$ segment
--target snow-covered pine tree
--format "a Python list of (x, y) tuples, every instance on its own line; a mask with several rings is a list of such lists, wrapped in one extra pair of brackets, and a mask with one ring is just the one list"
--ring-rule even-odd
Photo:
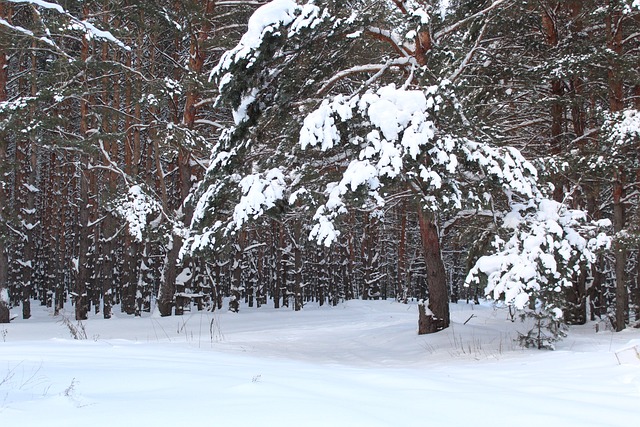
[(553, 348), (553, 343), (564, 336), (566, 301), (564, 290), (573, 287), (575, 279), (585, 264), (593, 264), (596, 260), (596, 251), (610, 247), (611, 239), (600, 230), (610, 225), (610, 221), (604, 220), (599, 223), (589, 223), (584, 211), (570, 209), (558, 202), (545, 198), (523, 204), (515, 204), (512, 211), (500, 220), (501, 229), (492, 243), (494, 253), (480, 257), (466, 279), (466, 286), (479, 282), (486, 285), (486, 295), (522, 311), (524, 316), (534, 318), (533, 328), (521, 337), (521, 344), (541, 348)]
[[(460, 101), (472, 109), (476, 121), (501, 144), (512, 144), (522, 149), (526, 156), (542, 160), (545, 166), (540, 168), (542, 181), (553, 183), (552, 195), (555, 200), (586, 211), (590, 218), (610, 218), (620, 231), (629, 229), (629, 215), (635, 215), (637, 193), (629, 177), (637, 168), (635, 152), (630, 140), (625, 155), (616, 154), (609, 137), (608, 123), (612, 112), (634, 109), (636, 102), (638, 51), (637, 25), (640, 5), (632, 0), (592, 1), (517, 1), (507, 13), (497, 15), (486, 36), (495, 42), (491, 49), (484, 49), (462, 79), (474, 88)], [(635, 280), (627, 274), (633, 270), (633, 262), (624, 261), (625, 252), (632, 254), (638, 249), (631, 239), (607, 256), (603, 256), (593, 269), (589, 268), (575, 278), (573, 287), (565, 288), (565, 319), (570, 323), (584, 323), (587, 319), (587, 301), (605, 300), (603, 283), (619, 283), (611, 288), (612, 293), (618, 292), (621, 306), (614, 311), (612, 301), (596, 304), (610, 307), (611, 320), (627, 311), (628, 292), (633, 290)], [(623, 323), (621, 316), (615, 322), (617, 327)], [(592, 316), (603, 309), (591, 310)]]
[(308, 237), (327, 247), (339, 239), (341, 221), (352, 209), (384, 206), (388, 197), (404, 194), (418, 214), (430, 297), (425, 309), (419, 333), (435, 332), (449, 326), (448, 292), (437, 226), (442, 217), (466, 209), (480, 209), (498, 199), (536, 197), (536, 169), (515, 149), (492, 146), (491, 139), (469, 121), (456, 95), (459, 88), (450, 80), (461, 74), (483, 40), (484, 31), (461, 31), (470, 26), (486, 29), (493, 14), (511, 5), (501, 0), (474, 9), (462, 19), (418, 2), (321, 1), (298, 4), (290, 0), (276, 0), (256, 10), (240, 43), (224, 55), (212, 74), (221, 91), (220, 102), (231, 106), (236, 120), (213, 150), (209, 169), (197, 192), (198, 200), (186, 251), (196, 251), (223, 246), (226, 238), (266, 212), (276, 213), (296, 208), (312, 226)]

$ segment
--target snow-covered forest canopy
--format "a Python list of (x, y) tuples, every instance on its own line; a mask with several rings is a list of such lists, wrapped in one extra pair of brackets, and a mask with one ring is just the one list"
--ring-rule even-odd
[(550, 346), (565, 326), (603, 318), (617, 331), (640, 323), (639, 201), (640, 85), (640, 0), (476, 0), (230, 1), (220, 0), (152, 1), (9, 1), (0, 2), (0, 322), (9, 322), (9, 310), (19, 307), (28, 320), (33, 302), (59, 310), (72, 305), (79, 321), (91, 311), (111, 317), (114, 305), (131, 316), (155, 309), (163, 316), (180, 315), (187, 310), (239, 310), (241, 306), (302, 309), (306, 303), (333, 304), (350, 299), (420, 300), (419, 333), (433, 333), (449, 327), (449, 302), (498, 299), (548, 329), (549, 335), (524, 337), (524, 345)]

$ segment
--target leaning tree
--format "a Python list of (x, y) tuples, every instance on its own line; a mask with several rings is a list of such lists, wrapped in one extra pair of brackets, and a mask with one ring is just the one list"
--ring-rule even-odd
[(417, 212), (430, 299), (420, 309), (419, 333), (431, 333), (449, 327), (448, 290), (440, 246), (439, 223), (459, 213), (507, 205), (517, 200), (538, 198), (536, 170), (516, 149), (492, 145), (492, 138), (473, 125), (459, 100), (456, 80), (471, 62), (493, 14), (509, 6), (510, 2), (496, 1), (458, 18), (418, 2), (320, 1), (298, 4), (290, 0), (276, 0), (258, 9), (248, 23), (248, 30), (238, 45), (226, 53), (210, 76), (217, 81), (221, 93), (217, 104), (231, 107), (235, 124), (227, 129), (214, 149), (209, 168), (198, 189), (191, 233), (184, 251), (196, 252), (223, 247), (228, 237), (266, 213), (274, 215), (296, 214), (309, 225), (309, 238), (326, 247), (339, 240), (341, 221), (347, 212), (360, 209), (374, 212), (393, 198), (406, 197)]

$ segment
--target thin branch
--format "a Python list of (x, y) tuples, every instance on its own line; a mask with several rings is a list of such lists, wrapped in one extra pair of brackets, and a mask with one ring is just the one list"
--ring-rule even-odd
[[(368, 64), (354, 67), (341, 71), (337, 73), (327, 81), (323, 85), (316, 93), (316, 96), (320, 96), (326, 93), (334, 84), (350, 75), (359, 73), (374, 72), (378, 72), (371, 78), (375, 80), (378, 78), (388, 69), (393, 66), (404, 66), (410, 64), (410, 58), (401, 58), (397, 59), (391, 60), (384, 64)], [(367, 85), (373, 82), (371, 81), (367, 81)]]
[(405, 46), (403, 45), (401, 41), (396, 39), (390, 31), (381, 29), (376, 27), (368, 27), (365, 31), (365, 33), (379, 40), (389, 43), (395, 51), (399, 54), (403, 56), (413, 56), (413, 52)]
[(434, 39), (437, 42), (444, 37), (477, 18), (490, 12), (506, 3), (512, 2), (514, 0), (495, 0), (491, 5), (480, 11), (447, 27), (439, 31), (435, 34)]
[(474, 45), (469, 51), (463, 60), (458, 68), (449, 76), (448, 81), (455, 82), (459, 78), (465, 68), (468, 66), (479, 47), (481, 42), (482, 42), (488, 26), (488, 20), (483, 25), (478, 36)]

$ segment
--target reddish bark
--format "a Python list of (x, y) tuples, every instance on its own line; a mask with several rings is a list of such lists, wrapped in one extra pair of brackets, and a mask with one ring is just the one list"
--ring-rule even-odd
[(426, 307), (422, 306), (419, 312), (419, 334), (427, 334), (437, 332), (448, 327), (450, 323), (448, 290), (446, 278), (446, 273), (441, 253), (439, 235), (437, 227), (433, 218), (428, 216), (419, 205), (419, 221), (421, 241), (427, 270), (427, 277), (429, 296), (428, 302)]
[[(8, 286), (8, 257), (7, 250), (4, 239), (0, 239), (0, 293), (5, 294)], [(0, 102), (7, 101), (7, 58), (6, 53), (0, 44)], [(4, 228), (4, 218), (7, 199), (5, 189), (5, 185), (0, 185), (0, 231), (2, 235), (6, 235)], [(10, 319), (9, 304), (0, 297), (0, 323), (9, 323)], [(3, 169), (6, 163), (7, 143), (4, 135), (0, 133), (0, 165)], [(6, 19), (6, 10), (3, 2), (0, 2), (0, 18)]]

